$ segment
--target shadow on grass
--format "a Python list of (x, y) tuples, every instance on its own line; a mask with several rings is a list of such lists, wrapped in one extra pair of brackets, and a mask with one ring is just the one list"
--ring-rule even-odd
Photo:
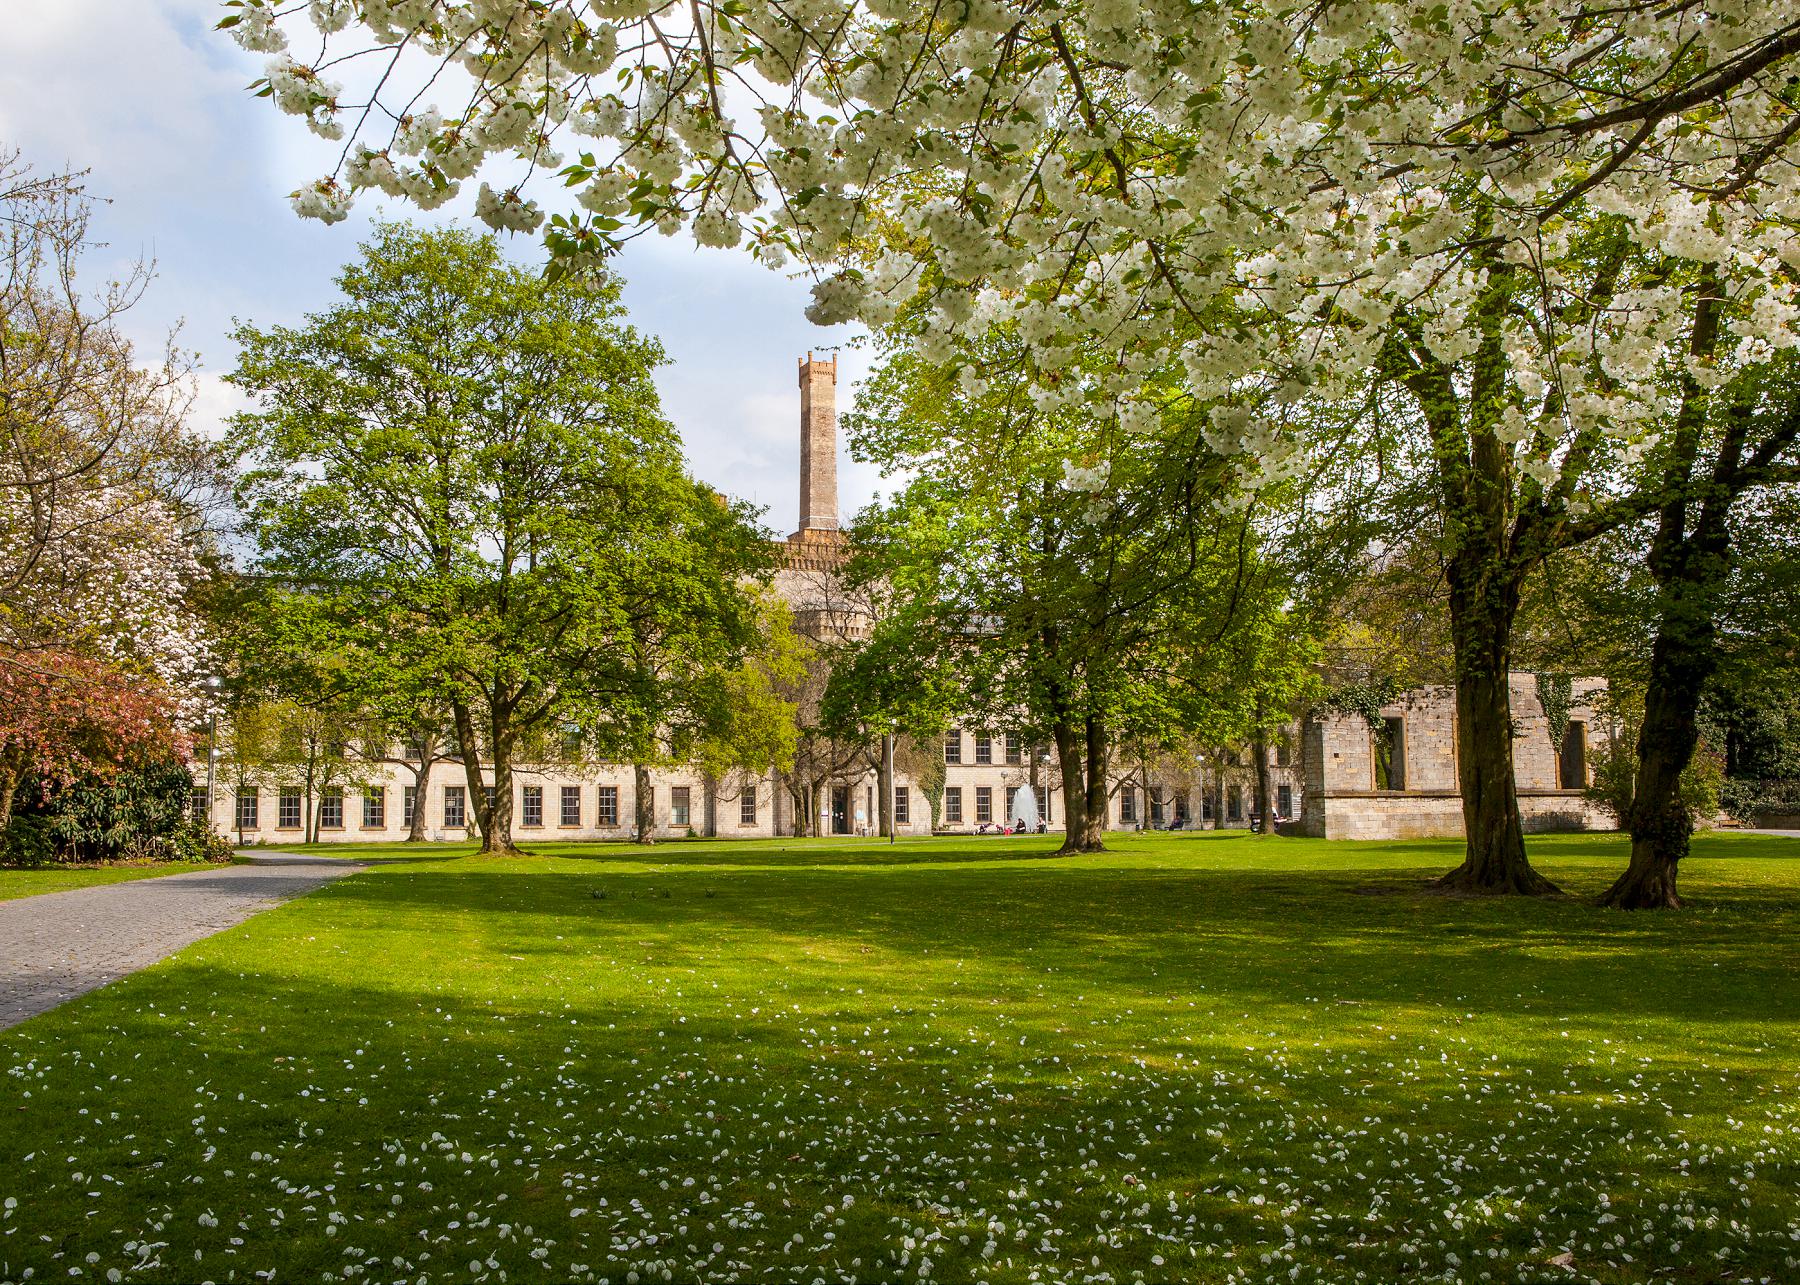
[[(858, 1208), (840, 1238), (867, 1248), (897, 1243), (894, 1213), (1001, 1208), (1024, 1182), (1070, 1235), (1056, 1250), (1130, 1267), (1136, 1228), (1107, 1226), (1119, 1201), (1156, 1200), (1216, 1224), (1219, 1243), (1294, 1247), (1286, 1225), (1297, 1212), (1364, 1233), (1364, 1265), (1411, 1274), (1418, 1234), (1522, 1257), (1592, 1228), (1594, 1190), (1612, 1190), (1622, 1216), (1681, 1195), (1736, 1208), (1738, 1166), (1724, 1160), (1695, 1175), (1645, 1163), (1671, 1131), (1668, 1090), (1597, 1094), (1560, 1033), (1561, 1009), (1518, 1009), (1504, 1040), (1390, 993), (1371, 1012), (1318, 1004), (1304, 950), (1273, 975), (1260, 942), (1293, 923), (1270, 908), (1218, 905), (1201, 930), (1213, 949), (1165, 958), (1118, 951), (1114, 939), (1074, 930), (1090, 912), (1072, 905), (1057, 917), (1069, 931), (1003, 947), (1009, 966), (990, 990), (940, 956), (936, 918), (992, 947), (1025, 925), (952, 904), (874, 921), (893, 941), (872, 955), (814, 959), (803, 979), (794, 919), (726, 901), (724, 920), (695, 920), (677, 898), (625, 897), (579, 933), (422, 937), (418, 972), (374, 976), (309, 935), (333, 921), (342, 943), (395, 946), (402, 885), (426, 878), (452, 916), (472, 908), (431, 875), (336, 884), (284, 933), (265, 934), (259, 957), (227, 966), (179, 960), (0, 1039), (0, 1054), (50, 1072), (0, 1124), (21, 1194), (14, 1263), (107, 1251), (150, 1220), (176, 1263), (232, 1234), (235, 1265), (305, 1275), (343, 1265), (315, 1192), (352, 1223), (359, 1254), (410, 1254), (453, 1213), (469, 1221), (457, 1243), (477, 1237), (477, 1211), (595, 1241), (592, 1262), (621, 1262), (618, 1240), (570, 1215), (570, 1203), (631, 1205), (647, 1231), (707, 1216), (683, 1184), (703, 1175), (719, 1208), (757, 1207), (759, 1219), (713, 1232), (764, 1274), (791, 1276), (787, 1237), (812, 1234), (811, 1212), (854, 1193)], [(1396, 968), (1425, 981), (1457, 958), (1454, 950), (1407, 954), (1380, 934), (1353, 950), (1321, 940), (1342, 980), (1375, 992)], [(1583, 956), (1562, 962), (1571, 987), (1618, 1000), (1621, 980)], [(1494, 1191), (1512, 1220), (1445, 1224), (1445, 1204)], [(841, 945), (846, 906), (836, 901), (798, 912), (800, 928)], [(1271, 1169), (1295, 1205), (1271, 1225), (1247, 1195)], [(619, 949), (666, 928), (699, 939), (689, 952), (662, 941), (642, 968)], [(686, 996), (668, 977), (674, 967), (707, 961), (717, 987)], [(973, 1276), (979, 1243), (943, 1246), (943, 1280)], [(1222, 1021), (1154, 1002), (1202, 986)], [(1098, 926), (1118, 930), (1147, 906), (1130, 888)], [(766, 953), (729, 956), (737, 927), (754, 927)], [(1673, 1131), (1685, 1135), (1734, 1104), (1727, 1093)], [(1760, 1181), (1780, 1185), (1790, 1166), (1757, 1153)], [(555, 1280), (559, 1264), (525, 1262), (517, 1276)], [(1698, 1232), (1685, 1256), (1706, 1263), (1715, 1239)], [(1746, 1219), (1780, 1223), (1778, 1203), (1763, 1199)], [(562, 980), (558, 958), (588, 967), (580, 986)], [(1713, 1021), (1733, 984), (1712, 975)], [(1674, 1081), (1677, 1110), (1695, 1109), (1686, 1081)], [(1685, 966), (1720, 963), (1710, 945)], [(1177, 928), (1150, 934), (1166, 950)]]
[(1527, 993), (1598, 1021), (1655, 1016), (1710, 1024), (1749, 1018), (1788, 1023), (1800, 1017), (1800, 959), (1770, 944), (1789, 939), (1800, 918), (1792, 887), (1719, 889), (1704, 913), (1626, 916), (1579, 900), (1466, 900), (1435, 897), (1409, 872), (1395, 872), (1391, 884), (1362, 869), (1340, 873), (1051, 866), (1044, 875), (1023, 879), (1015, 869), (915, 866), (872, 872), (850, 868), (804, 868), (772, 873), (720, 868), (629, 871), (560, 863), (524, 878), (481, 877), (479, 866), (439, 872), (377, 872), (331, 885), (316, 896), (364, 919), (410, 923), (430, 932), (434, 916), (492, 915), (498, 931), (553, 955), (567, 950), (553, 939), (601, 940), (658, 966), (703, 967), (725, 953), (753, 962), (781, 958), (869, 962), (902, 969), (950, 954), (985, 975), (1065, 973), (1097, 985), (1208, 991), (1220, 985), (1258, 1004), (1373, 996), (1410, 1003), (1482, 1002), (1506, 1009)]

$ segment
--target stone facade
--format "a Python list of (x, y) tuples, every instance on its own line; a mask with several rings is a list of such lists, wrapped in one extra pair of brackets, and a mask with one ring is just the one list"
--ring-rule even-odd
[[(1462, 836), (1463, 828), (1458, 778), (1454, 689), (1444, 686), (1407, 691), (1378, 711), (1385, 728), (1379, 733), (1361, 713), (1319, 712), (1301, 723), (1303, 806), (1293, 832), (1324, 838), (1383, 839)], [(1513, 673), (1509, 684), (1515, 731), (1515, 776), (1523, 825), (1528, 832), (1612, 829), (1611, 816), (1583, 795), (1593, 773), (1592, 750), (1605, 733), (1605, 722), (1596, 716), (1595, 701), (1605, 689), (1604, 679), (1576, 679), (1571, 687), (1566, 736), (1556, 744), (1533, 674)]]

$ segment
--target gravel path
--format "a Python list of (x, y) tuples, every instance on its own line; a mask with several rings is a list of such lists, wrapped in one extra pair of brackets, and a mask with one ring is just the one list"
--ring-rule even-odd
[(332, 880), (365, 867), (342, 859), (295, 857), (257, 857), (253, 863), (27, 897), (0, 903), (0, 1030), (156, 962), (193, 943)]

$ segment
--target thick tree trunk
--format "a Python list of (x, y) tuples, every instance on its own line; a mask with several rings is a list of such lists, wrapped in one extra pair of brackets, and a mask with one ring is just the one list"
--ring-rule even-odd
[(1107, 828), (1109, 813), (1108, 773), (1109, 759), (1109, 738), (1104, 721), (1090, 716), (1086, 722), (1086, 786), (1083, 811), (1082, 850), (1086, 852), (1104, 852), (1104, 834)]
[(793, 806), (793, 815), (789, 824), (794, 838), (808, 837), (808, 818), (811, 806), (809, 793), (803, 785), (797, 789), (789, 786), (788, 792)]
[[(520, 851), (515, 845), (512, 834), (513, 808), (513, 775), (510, 750), (511, 736), (495, 736), (497, 748), (493, 758), (494, 800), (491, 808), (484, 807), (482, 851), (490, 855), (510, 855)], [(485, 804), (485, 787), (481, 793)]]
[[(1224, 774), (1225, 754), (1224, 749), (1215, 749), (1212, 755), (1215, 766), (1210, 796), (1210, 801), (1213, 818), (1213, 829), (1218, 830), (1226, 830), (1226, 790)], [(1196, 819), (1196, 828), (1204, 829), (1203, 820)], [(1202, 780), (1202, 794), (1206, 793), (1206, 784)]]
[(1058, 851), (1062, 854), (1075, 854), (1084, 852), (1087, 832), (1086, 785), (1083, 772), (1084, 738), (1082, 729), (1071, 721), (1059, 720), (1053, 724), (1053, 734), (1063, 786), (1065, 818), (1065, 839)]
[(1717, 667), (1715, 609), (1717, 590), (1728, 570), (1722, 545), (1703, 533), (1684, 548), (1673, 552), (1664, 567), (1658, 630), (1653, 647), (1644, 716), (1637, 744), (1638, 764), (1627, 822), (1633, 844), (1628, 868), (1600, 899), (1602, 904), (1623, 909), (1680, 908), (1677, 881), (1679, 862), (1686, 856), (1695, 822), (1680, 794), (1680, 781), (1698, 745), (1697, 709), (1703, 689)]
[(423, 843), (425, 839), (426, 804), (430, 769), (434, 762), (422, 759), (418, 766), (414, 767), (414, 802), (407, 840), (408, 843)]
[(1439, 881), (1448, 890), (1489, 894), (1540, 895), (1554, 894), (1559, 890), (1531, 866), (1525, 852), (1514, 771), (1508, 671), (1503, 662), (1496, 667), (1473, 667), (1461, 673), (1456, 687), (1458, 762), (1467, 853), (1463, 864)]
[(654, 844), (653, 832), (655, 825), (653, 788), (651, 784), (649, 768), (642, 764), (634, 764), (634, 817), (636, 833), (635, 842), (642, 845)]
[[(1664, 478), (1665, 495), (1647, 562), (1659, 586), (1658, 615), (1632, 801), (1627, 819), (1633, 843), (1629, 867), (1600, 900), (1603, 904), (1625, 909), (1679, 908), (1678, 865), (1688, 850), (1694, 821), (1680, 794), (1680, 779), (1698, 744), (1697, 711), (1702, 691), (1717, 667), (1716, 616), (1719, 595), (1731, 569), (1730, 513), (1746, 482), (1741, 465), (1750, 415), (1747, 403), (1725, 408), (1719, 451), (1696, 510), (1689, 488), (1696, 476), (1710, 400), (1708, 391), (1691, 376), (1683, 376), (1683, 397)], [(1715, 351), (1723, 296), (1711, 268), (1704, 270), (1695, 290), (1690, 355), (1706, 358)], [(1791, 411), (1780, 428), (1753, 453), (1764, 460), (1775, 459), (1800, 432), (1800, 425)]]
[(1255, 775), (1255, 807), (1261, 834), (1270, 835), (1274, 834), (1272, 801), (1273, 797), (1269, 746), (1266, 733), (1259, 730), (1253, 740), (1252, 747)]
[(1526, 854), (1517, 797), (1510, 702), (1510, 636), (1519, 600), (1518, 580), (1494, 565), (1500, 554), (1474, 550), (1451, 562), (1450, 614), (1456, 665), (1457, 750), (1466, 844), (1465, 862), (1438, 882), (1445, 890), (1483, 894), (1550, 895), (1560, 890), (1532, 867)]
[[(475, 823), (477, 836), (486, 835), (484, 811), (485, 794), (481, 771), (481, 752), (473, 712), (465, 701), (453, 701), (451, 706), (455, 731), (463, 768), (466, 793), (466, 810)], [(421, 796), (415, 799), (415, 813), (426, 808), (427, 800)]]

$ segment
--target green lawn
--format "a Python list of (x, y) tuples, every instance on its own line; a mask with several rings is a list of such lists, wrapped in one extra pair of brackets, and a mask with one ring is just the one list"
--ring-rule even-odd
[[(1685, 872), (1690, 912), (1627, 916), (1574, 899), (1533, 903), (1443, 899), (1422, 892), (1425, 877), (1453, 864), (1452, 844), (1347, 845), (1236, 836), (1125, 837), (1102, 859), (1050, 860), (1050, 839), (555, 846), (528, 860), (423, 859), (363, 871), (189, 949), (167, 963), (0, 1035), (0, 1279), (169, 1280), (689, 1280), (1793, 1281), (1800, 1261), (1800, 844), (1763, 836), (1705, 836)], [(1583, 836), (1535, 841), (1539, 864), (1575, 894), (1597, 894), (1623, 861), (1619, 839)]]
[(210, 868), (206, 863), (169, 862), (150, 865), (112, 865), (77, 867), (49, 867), (34, 869), (18, 869), (0, 868), (0, 901), (119, 882), (137, 880)]

